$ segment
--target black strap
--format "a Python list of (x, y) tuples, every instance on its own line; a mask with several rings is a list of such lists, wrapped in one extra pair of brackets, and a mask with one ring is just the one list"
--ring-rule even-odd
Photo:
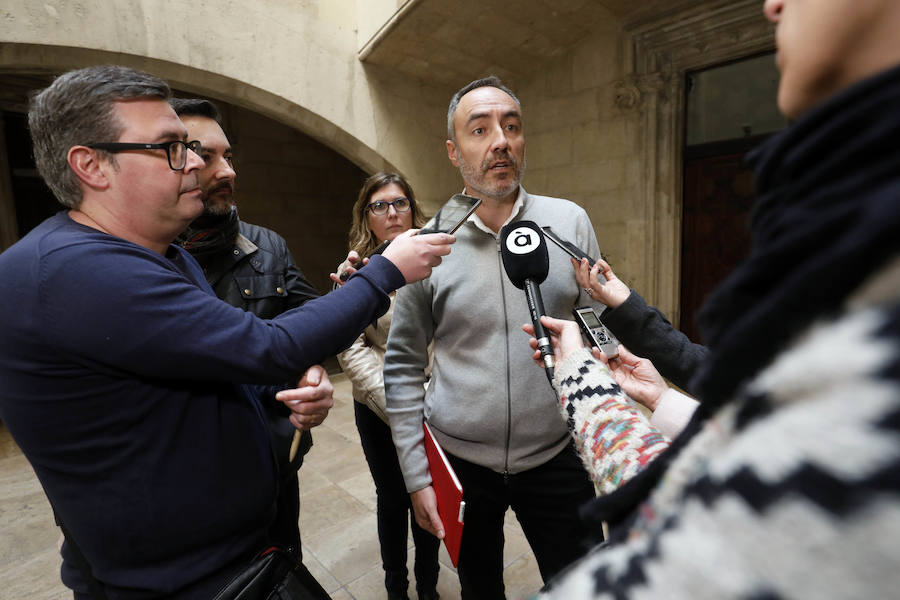
[(89, 594), (96, 600), (108, 600), (107, 596), (101, 584), (93, 574), (90, 565), (71, 535), (59, 517), (58, 513), (54, 510), (54, 517), (57, 524), (62, 530), (66, 543), (71, 549), (72, 553), (72, 557), (76, 566), (81, 572), (88, 586)]

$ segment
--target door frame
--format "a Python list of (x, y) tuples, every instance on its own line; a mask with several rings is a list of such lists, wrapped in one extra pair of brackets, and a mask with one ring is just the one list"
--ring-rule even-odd
[(615, 105), (625, 113), (634, 113), (639, 123), (638, 156), (640, 179), (635, 202), (646, 225), (646, 234), (641, 244), (642, 256), (636, 258), (635, 286), (650, 302), (664, 312), (677, 327), (680, 321), (680, 283), (683, 175), (683, 145), (686, 114), (686, 73), (774, 50), (774, 28), (763, 16), (759, 0), (711, 0), (674, 13), (661, 11), (654, 16), (640, 16), (624, 24), (625, 42), (623, 61), (627, 75), (615, 84)]

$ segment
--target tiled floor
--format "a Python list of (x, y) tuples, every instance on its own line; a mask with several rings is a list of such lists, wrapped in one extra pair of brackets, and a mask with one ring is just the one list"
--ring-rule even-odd
[[(304, 547), (304, 560), (310, 570), (335, 599), (375, 600), (385, 598), (376, 529), (374, 488), (360, 445), (354, 421), (350, 385), (341, 374), (332, 376), (335, 387), (335, 405), (325, 423), (314, 430), (315, 443), (300, 472), (301, 502), (301, 529)], [(0, 424), (0, 599), (30, 599), (53, 600), (72, 597), (59, 581), (58, 530), (54, 525), (48, 504), (31, 469), (5, 429)], [(540, 588), (541, 582), (536, 564), (514, 515), (507, 514), (505, 562), (505, 580), (508, 599), (526, 598)], [(447, 600), (459, 598), (458, 579), (442, 546), (438, 592)], [(410, 541), (410, 573), (413, 546)]]

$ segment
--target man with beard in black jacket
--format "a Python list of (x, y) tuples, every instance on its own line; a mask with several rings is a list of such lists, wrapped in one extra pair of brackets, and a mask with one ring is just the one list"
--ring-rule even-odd
[[(266, 228), (240, 221), (233, 198), (236, 175), (231, 145), (221, 126), (219, 112), (212, 102), (202, 99), (172, 99), (170, 103), (188, 130), (188, 138), (201, 142), (204, 165), (197, 173), (203, 194), (204, 212), (175, 240), (198, 260), (210, 285), (220, 299), (265, 319), (270, 319), (319, 295), (297, 266), (283, 237)], [(283, 404), (266, 403), (268, 419), (281, 469), (277, 516), (271, 531), (273, 540), (293, 550), (300, 557), (298, 469), (312, 444), (312, 435), (307, 429), (302, 432), (299, 449), (288, 465), (288, 459), (295, 429), (289, 422)]]

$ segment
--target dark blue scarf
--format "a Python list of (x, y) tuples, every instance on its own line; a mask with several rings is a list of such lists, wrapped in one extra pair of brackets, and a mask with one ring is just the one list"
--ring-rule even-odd
[[(712, 293), (700, 314), (701, 331), (712, 353), (696, 382), (703, 402), (712, 407), (727, 402), (738, 388), (756, 374), (815, 320), (827, 318), (840, 310), (850, 294), (900, 250), (900, 67), (865, 81), (843, 91), (761, 146), (748, 159), (756, 173), (757, 198), (752, 219), (752, 254)], [(840, 340), (835, 340), (835, 368), (841, 368)]]

